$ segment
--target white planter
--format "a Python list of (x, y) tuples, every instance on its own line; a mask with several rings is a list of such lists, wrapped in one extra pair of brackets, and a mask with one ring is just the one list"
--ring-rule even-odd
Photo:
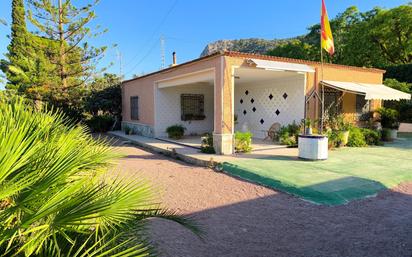
[(318, 135), (299, 135), (298, 145), (299, 153), (299, 158), (309, 160), (326, 160), (328, 157), (328, 139), (326, 136)]
[(389, 130), (389, 138), (390, 140), (394, 140), (398, 138), (397, 137), (398, 130), (394, 129), (390, 129), (392, 130)]

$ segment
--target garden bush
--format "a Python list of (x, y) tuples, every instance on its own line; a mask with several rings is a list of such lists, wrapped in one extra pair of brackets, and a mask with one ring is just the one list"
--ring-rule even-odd
[(384, 108), (382, 107), (377, 110), (380, 116), (380, 121), (383, 128), (392, 129), (398, 129), (399, 127), (399, 114), (396, 110), (388, 108)]
[(215, 150), (213, 146), (213, 135), (210, 133), (206, 133), (202, 138), (201, 147), (201, 151), (202, 153), (215, 154)]
[(350, 129), (349, 138), (347, 146), (352, 147), (363, 147), (367, 146), (367, 143), (366, 143), (364, 134), (363, 134), (361, 129), (356, 127), (354, 127)]
[(250, 132), (237, 132), (239, 131), (235, 132), (235, 151), (238, 152), (250, 152), (252, 149), (252, 138), (253, 134)]
[(297, 145), (298, 141), (298, 137), (301, 130), (301, 127), (294, 122), (291, 124), (289, 124), (285, 126), (282, 126), (279, 132), (279, 142), (283, 145), (287, 145), (292, 146)]
[(343, 131), (341, 131), (329, 129), (326, 134), (328, 138), (328, 147), (330, 148), (341, 147), (343, 144), (344, 139), (343, 138)]
[(167, 134), (168, 132), (168, 137), (172, 139), (180, 139), (184, 136), (184, 132), (186, 129), (183, 125), (175, 124), (177, 125), (169, 126), (166, 130)]
[(378, 131), (370, 129), (362, 128), (361, 131), (364, 136), (365, 141), (367, 145), (382, 145), (381, 141), (381, 133)]
[(91, 132), (96, 133), (100, 133), (110, 131), (113, 125), (114, 125), (115, 119), (112, 115), (104, 114), (103, 115), (99, 115), (91, 117), (90, 119), (86, 120), (86, 124), (90, 129)]
[(135, 179), (127, 182), (116, 178), (108, 179), (106, 172), (117, 155), (113, 154), (107, 142), (92, 138), (85, 127), (80, 125), (70, 125), (62, 114), (51, 111), (39, 111), (25, 103), (23, 99), (18, 97), (7, 98), (0, 93), (0, 150), (0, 233), (0, 251), (3, 256), (63, 257), (86, 256), (149, 256), (153, 249), (144, 236), (146, 219), (153, 217), (161, 217), (176, 221), (198, 233), (199, 229), (192, 221), (169, 211), (160, 209), (148, 184), (144, 181)]

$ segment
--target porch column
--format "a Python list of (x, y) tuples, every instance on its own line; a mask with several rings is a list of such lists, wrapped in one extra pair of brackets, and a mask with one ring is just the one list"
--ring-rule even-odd
[(234, 79), (232, 75), (232, 68), (230, 64), (228, 65), (227, 61), (224, 56), (221, 56), (215, 70), (214, 97), (215, 110), (214, 111), (214, 126), (213, 141), (215, 150), (217, 154), (223, 154), (221, 155), (232, 154), (234, 151), (233, 143), (234, 119)]

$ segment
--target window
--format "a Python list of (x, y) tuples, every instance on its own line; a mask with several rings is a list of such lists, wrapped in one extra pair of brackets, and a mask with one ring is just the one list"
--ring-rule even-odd
[(131, 120), (138, 120), (139, 118), (139, 107), (138, 105), (139, 101), (139, 97), (137, 96), (133, 96), (131, 97), (130, 98), (130, 106)]
[(356, 95), (356, 112), (359, 114), (361, 114), (369, 112), (369, 101), (365, 100), (365, 96), (363, 95)]
[(203, 120), (205, 119), (204, 110), (204, 95), (198, 94), (182, 94), (181, 97), (181, 119), (182, 121), (195, 120)]
[(370, 119), (370, 102), (367, 100), (365, 100), (365, 96), (363, 95), (356, 95), (356, 113), (360, 121), (366, 121)]
[(326, 113), (333, 116), (340, 114), (342, 111), (342, 92), (331, 88), (325, 87), (324, 90), (324, 103), (325, 113)]

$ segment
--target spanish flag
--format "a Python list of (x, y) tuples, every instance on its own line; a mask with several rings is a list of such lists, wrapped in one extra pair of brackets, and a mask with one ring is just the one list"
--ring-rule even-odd
[(327, 51), (331, 56), (333, 55), (335, 51), (334, 46), (334, 42), (330, 25), (326, 8), (324, 0), (322, 0), (321, 19), (321, 47)]

